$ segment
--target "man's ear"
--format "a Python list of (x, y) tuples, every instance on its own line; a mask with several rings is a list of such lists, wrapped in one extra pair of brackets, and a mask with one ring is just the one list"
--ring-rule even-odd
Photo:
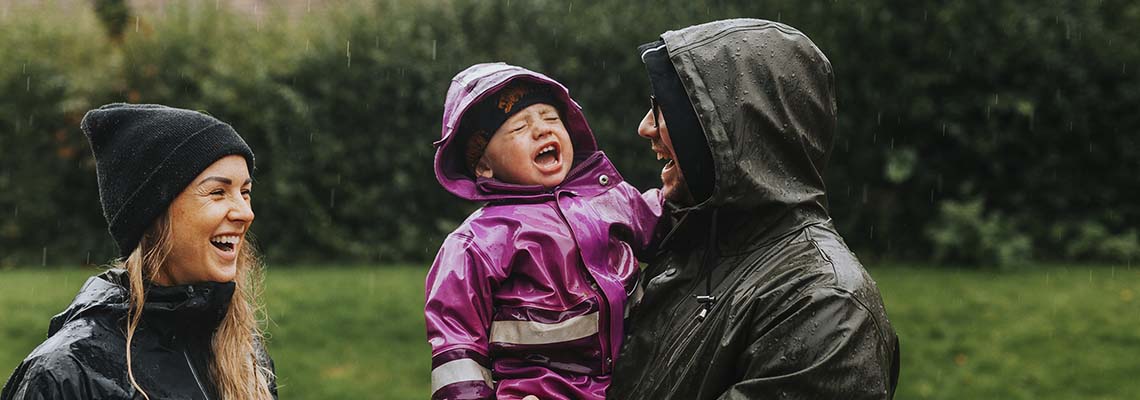
[(476, 177), (493, 178), (493, 171), (490, 166), (486, 156), (484, 155), (479, 160), (475, 167), (475, 173)]

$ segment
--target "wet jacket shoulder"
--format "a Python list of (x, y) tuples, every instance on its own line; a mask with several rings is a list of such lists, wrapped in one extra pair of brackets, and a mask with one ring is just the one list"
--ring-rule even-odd
[[(122, 270), (111, 270), (88, 280), (68, 308), (51, 320), (47, 339), (18, 366), (0, 393), (0, 399), (139, 399), (143, 398), (131, 384), (127, 373), (125, 325), (128, 304), (125, 274)], [(167, 288), (152, 288), (148, 294), (142, 321), (132, 344), (134, 377), (151, 398), (176, 399), (217, 399), (209, 373), (209, 339), (233, 293), (233, 284), (207, 283)], [(272, 362), (259, 342), (257, 360), (272, 370)], [(271, 392), (276, 393), (275, 383), (271, 383)]]
[(674, 226), (660, 256), (651, 262), (643, 275), (645, 295), (631, 313), (626, 340), (609, 395), (625, 399), (890, 399), (898, 379), (898, 342), (874, 282), (831, 224), (823, 178), (833, 141), (836, 107), (831, 63), (809, 39), (793, 27), (769, 21), (736, 18), (663, 33), (661, 37), (698, 119), (713, 159), (715, 180), (711, 196), (691, 207), (673, 207)]

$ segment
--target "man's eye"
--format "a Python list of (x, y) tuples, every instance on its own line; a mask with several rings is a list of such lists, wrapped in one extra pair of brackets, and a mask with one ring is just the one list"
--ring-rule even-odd
[(208, 194), (213, 195), (224, 195), (225, 193), (223, 189), (215, 189)]
[(544, 118), (547, 121), (558, 121), (559, 119), (559, 117), (555, 115), (556, 116), (548, 116)]

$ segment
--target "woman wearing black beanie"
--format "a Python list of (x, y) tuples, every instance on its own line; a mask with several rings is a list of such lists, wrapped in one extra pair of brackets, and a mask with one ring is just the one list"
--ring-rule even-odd
[(96, 160), (100, 199), (111, 234), (122, 255), (107, 272), (89, 279), (68, 308), (51, 320), (47, 339), (20, 364), (0, 393), (0, 399), (276, 399), (276, 386), (272, 363), (262, 345), (262, 329), (257, 322), (261, 264), (246, 234), (254, 218), (249, 198), (255, 155), (231, 126), (203, 113), (157, 105), (110, 104), (88, 112), (81, 123)]

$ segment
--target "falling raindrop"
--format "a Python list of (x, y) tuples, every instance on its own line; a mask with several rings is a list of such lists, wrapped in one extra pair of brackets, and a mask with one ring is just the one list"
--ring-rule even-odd
[(330, 189), (330, 196), (329, 205), (330, 209), (335, 207), (335, 188)]
[(346, 41), (346, 49), (347, 67), (351, 68), (351, 49), (350, 45), (351, 45), (350, 41)]
[(41, 266), (46, 266), (47, 251), (47, 247), (45, 245), (42, 250), (42, 255)]
[(140, 18), (139, 16), (136, 16), (135, 31), (137, 33), (139, 32)]
[(432, 42), (432, 53), (431, 58), (434, 62), (435, 61), (437, 56), (437, 40), (433, 39)]

